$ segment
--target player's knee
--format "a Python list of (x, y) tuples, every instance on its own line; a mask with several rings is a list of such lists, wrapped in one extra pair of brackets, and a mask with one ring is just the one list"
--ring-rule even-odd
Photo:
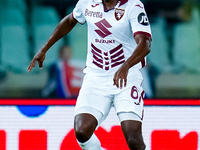
[(140, 138), (134, 137), (130, 137), (126, 139), (128, 145), (131, 150), (144, 150), (145, 149), (145, 145), (142, 139), (141, 141)]
[(76, 137), (79, 142), (83, 143), (89, 140), (93, 133), (95, 129), (95, 126), (88, 124), (78, 124), (77, 126), (76, 124), (74, 128)]
[(83, 130), (75, 130), (75, 134), (78, 141), (82, 143), (87, 142), (85, 141), (89, 140), (90, 136)]
[(82, 143), (87, 142), (85, 141), (89, 140), (89, 139), (91, 136), (92, 135), (87, 132), (87, 129), (79, 127), (80, 128), (75, 128), (75, 134), (78, 141)]
[(95, 130), (96, 126), (97, 126), (97, 122), (95, 118), (92, 115), (88, 114), (80, 114), (75, 116), (74, 124), (74, 128), (76, 137), (79, 142), (83, 143), (90, 139), (90, 138)]

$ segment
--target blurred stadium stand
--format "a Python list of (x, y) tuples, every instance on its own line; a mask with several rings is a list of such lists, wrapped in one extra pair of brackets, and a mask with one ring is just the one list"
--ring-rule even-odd
[[(44, 44), (48, 39), (56, 27), (60, 20), (59, 16), (57, 12), (54, 7), (49, 7), (51, 6), (46, 7), (42, 6), (43, 7), (35, 7), (31, 13), (31, 29), (33, 41), (33, 46), (34, 46), (33, 50), (33, 54), (37, 53), (37, 52)], [(63, 38), (57, 42), (57, 43), (53, 45), (49, 51), (47, 52), (47, 56), (44, 65), (48, 66), (57, 60), (58, 49), (64, 44)]]
[[(152, 51), (149, 54), (147, 58), (148, 58), (148, 62), (155, 67), (160, 72), (166, 72), (171, 71), (171, 67), (169, 58), (168, 56), (169, 44), (167, 41), (167, 37), (165, 36), (166, 34), (164, 28), (166, 23), (164, 18), (158, 17), (156, 21), (155, 21), (151, 24), (152, 38), (153, 39), (152, 42), (151, 47)], [(166, 67), (163, 67), (164, 66)]]
[(200, 65), (199, 67), (200, 61), (200, 31), (199, 24), (200, 26), (199, 20), (200, 22), (200, 16), (197, 9), (193, 9), (192, 14), (191, 20), (188, 22), (184, 23), (180, 23), (175, 26), (174, 33), (174, 50), (173, 48), (175, 59), (175, 63), (178, 64), (184, 68), (182, 69), (185, 69), (192, 72), (199, 72), (200, 74)]
[(1, 55), (2, 65), (4, 65), (11, 70), (13, 70), (16, 72), (20, 72), (22, 73), (26, 71), (29, 64), (31, 60), (30, 58), (29, 51), (28, 37), (26, 32), (28, 31), (22, 26), (18, 25), (11, 25), (9, 26), (4, 26), (2, 29), (1, 36), (2, 48)]
[[(68, 42), (71, 47), (73, 50), (73, 58), (76, 59), (85, 60), (87, 55), (87, 26), (86, 24), (82, 25), (81, 24), (77, 24), (73, 30), (67, 35)], [(69, 7), (66, 11), (66, 15), (70, 14), (73, 11), (73, 7)]]
[[(54, 45), (48, 53), (42, 71), (35, 67), (33, 72), (28, 73), (26, 69), (35, 53), (41, 48), (53, 31), (58, 23), (65, 15), (70, 13), (77, 1), (63, 0), (0, 0), (0, 85), (0, 98), (11, 97), (21, 98), (26, 97), (30, 98), (41, 97), (40, 93), (45, 84), (48, 77), (47, 72), (47, 67), (57, 59), (57, 50), (64, 44), (69, 44), (73, 50), (73, 59), (83, 61), (86, 59), (87, 43), (87, 26), (78, 24), (67, 36)], [(158, 72), (154, 82), (155, 86), (155, 93), (154, 98), (200, 98), (200, 86), (199, 82), (200, 66), (200, 16), (199, 1), (195, 0), (171, 0), (167, 1), (157, 0), (142, 0), (145, 4), (147, 13), (149, 17), (151, 24), (153, 40), (152, 43), (152, 50), (148, 57), (148, 63), (155, 68)], [(192, 5), (184, 5), (185, 1), (190, 3)], [(186, 9), (187, 15), (182, 11)], [(182, 18), (178, 15), (183, 14)], [(171, 16), (170, 12), (174, 12)]]

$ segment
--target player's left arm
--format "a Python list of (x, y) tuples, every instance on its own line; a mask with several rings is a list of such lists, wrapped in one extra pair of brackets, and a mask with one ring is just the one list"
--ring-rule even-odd
[(152, 40), (150, 36), (146, 34), (136, 34), (134, 37), (137, 44), (137, 47), (136, 47), (134, 52), (133, 53), (124, 63), (118, 70), (115, 74), (114, 77), (113, 82), (114, 80), (114, 85), (115, 85), (119, 88), (125, 87), (127, 82), (127, 77), (129, 68), (130, 68), (144, 59), (145, 56), (150, 52), (151, 48), (151, 42)]

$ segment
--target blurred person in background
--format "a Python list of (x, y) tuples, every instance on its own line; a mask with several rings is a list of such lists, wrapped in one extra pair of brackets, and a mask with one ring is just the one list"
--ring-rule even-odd
[[(191, 21), (192, 17), (192, 12), (195, 6), (198, 10), (199, 9), (196, 0), (183, 0), (178, 6), (177, 4), (177, 8), (172, 11), (170, 10), (161, 10), (159, 15), (165, 17), (167, 22), (166, 28), (167, 33), (166, 31), (167, 38), (169, 42), (169, 54), (168, 52), (169, 59), (172, 65), (176, 65), (175, 59), (174, 56), (174, 50), (173, 52), (174, 46), (174, 30), (177, 24), (185, 23), (189, 23)], [(186, 37), (184, 38), (189, 38), (187, 37)], [(198, 30), (197, 32), (199, 32)]]
[(180, 23), (189, 22), (191, 18), (192, 14), (192, 11), (193, 7), (198, 7), (199, 10), (199, 2), (196, 0), (182, 0), (184, 1), (178, 0), (170, 0), (166, 1), (158, 0), (145, 0), (146, 11), (150, 17), (150, 21), (153, 22), (158, 18), (156, 17), (162, 17), (165, 19), (166, 23), (165, 27), (164, 28), (168, 42), (169, 45), (168, 56), (171, 64), (174, 65), (174, 56), (173, 52), (174, 40), (174, 28), (176, 24)]
[[(83, 77), (82, 69), (70, 65), (70, 60), (72, 56), (72, 50), (70, 46), (63, 45), (59, 50), (59, 51), (58, 55), (59, 57), (58, 61), (51, 65), (49, 69), (49, 78), (47, 82), (47, 83), (42, 91), (42, 95), (43, 97), (56, 98), (77, 98), (82, 82), (82, 77), (75, 74), (82, 74)], [(74, 85), (74, 80), (76, 83), (79, 82), (79, 85)]]
[(39, 67), (42, 68), (46, 53), (52, 45), (71, 31), (78, 22), (83, 24), (87, 21), (88, 29), (88, 50), (86, 64), (87, 65), (84, 71), (85, 75), (75, 108), (74, 127), (76, 137), (81, 148), (85, 150), (102, 150), (101, 143), (94, 133), (95, 129), (106, 119), (113, 104), (120, 121), (122, 130), (128, 145), (131, 150), (151, 150), (145, 145), (142, 134), (143, 106), (144, 91), (141, 85), (143, 80), (143, 79), (140, 69), (146, 65), (145, 58), (150, 51), (152, 36), (149, 22), (142, 2), (138, 0), (79, 0), (72, 13), (67, 16), (60, 22), (47, 42), (38, 52), (34, 57), (28, 68), (29, 73), (38, 61)]
[[(164, 40), (164, 45), (166, 42), (166, 46), (158, 47), (155, 51), (155, 49), (157, 42), (154, 42), (160, 40), (159, 36), (156, 36), (155, 31), (156, 32), (159, 32), (160, 30), (156, 28), (154, 28), (154, 36), (155, 36), (153, 45), (154, 49), (154, 53), (153, 56), (155, 56), (160, 53), (166, 56), (166, 59), (163, 59), (160, 60), (161, 64), (163, 63), (168, 64), (166, 61), (170, 63), (169, 64), (169, 66), (162, 66), (162, 69), (156, 67), (158, 63), (153, 64), (155, 63), (148, 62), (147, 72), (150, 78), (150, 80), (152, 88), (153, 96), (156, 97), (156, 83), (157, 77), (161, 74), (166, 72), (169, 73), (178, 73), (183, 71), (185, 69), (178, 63), (177, 62), (177, 54), (175, 50), (175, 45), (177, 48), (177, 43), (175, 43), (177, 35), (175, 31), (176, 29), (177, 31), (177, 26), (179, 26), (183, 24), (190, 24), (193, 18), (192, 18), (194, 14), (192, 14), (194, 9), (196, 9), (200, 10), (199, 8), (200, 1), (194, 0), (182, 0), (184, 1), (176, 0), (170, 0), (166, 1), (158, 0), (145, 0), (146, 11), (150, 17), (150, 22), (156, 26), (162, 28)], [(190, 41), (189, 36), (183, 36), (185, 37), (180, 37), (183, 38), (188, 39), (188, 43)], [(194, 35), (193, 38), (196, 39), (200, 39)], [(184, 53), (182, 50), (179, 54)], [(200, 24), (196, 23), (200, 28)], [(191, 51), (192, 51), (192, 47), (191, 49), (187, 49)], [(147, 57), (152, 59), (151, 56)]]

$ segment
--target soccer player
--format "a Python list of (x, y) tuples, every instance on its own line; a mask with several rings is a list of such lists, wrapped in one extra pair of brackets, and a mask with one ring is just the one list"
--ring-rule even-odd
[(79, 0), (71, 14), (62, 19), (48, 40), (33, 58), (27, 70), (31, 71), (37, 61), (41, 69), (46, 53), (53, 44), (72, 30), (72, 29), (78, 22), (83, 24), (87, 21), (88, 29), (88, 50), (87, 54), (86, 67), (84, 70), (85, 75), (75, 108), (74, 127), (76, 137), (79, 144), (83, 150), (102, 150), (100, 142), (94, 133), (95, 130), (107, 116), (113, 105), (119, 118), (124, 135), (128, 145), (131, 150), (150, 150), (144, 143), (142, 135), (143, 103), (144, 91), (141, 85), (143, 78), (140, 69), (145, 66), (145, 57), (150, 52), (151, 38), (151, 32), (149, 22), (143, 4), (138, 0)]

